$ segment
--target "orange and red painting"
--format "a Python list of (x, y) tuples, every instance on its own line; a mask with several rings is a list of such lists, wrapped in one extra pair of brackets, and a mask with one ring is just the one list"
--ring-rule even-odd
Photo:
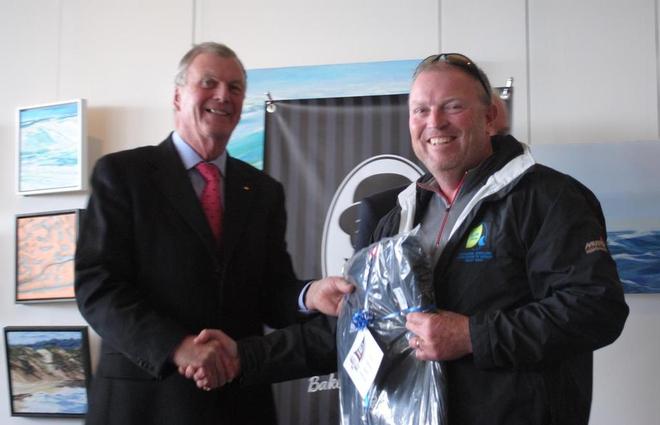
[(16, 260), (16, 302), (65, 300), (74, 298), (74, 258), (77, 233), (77, 224), (78, 210), (36, 215), (25, 215), (17, 217), (16, 228), (16, 241), (17, 245)]

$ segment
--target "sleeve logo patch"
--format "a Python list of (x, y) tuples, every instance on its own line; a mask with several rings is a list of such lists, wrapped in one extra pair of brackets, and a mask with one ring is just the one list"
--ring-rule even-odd
[(606, 244), (602, 237), (600, 239), (593, 241), (587, 242), (585, 245), (585, 250), (586, 254), (590, 254), (594, 252), (599, 251), (608, 252), (608, 249)]

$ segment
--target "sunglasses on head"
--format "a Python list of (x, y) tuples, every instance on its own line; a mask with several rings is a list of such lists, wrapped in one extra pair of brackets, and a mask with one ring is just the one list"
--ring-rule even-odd
[(445, 62), (455, 66), (459, 67), (477, 79), (480, 83), (489, 97), (491, 96), (490, 84), (485, 79), (485, 77), (475, 63), (471, 61), (471, 59), (464, 55), (457, 53), (442, 53), (429, 56), (420, 63), (419, 67), (437, 62)]

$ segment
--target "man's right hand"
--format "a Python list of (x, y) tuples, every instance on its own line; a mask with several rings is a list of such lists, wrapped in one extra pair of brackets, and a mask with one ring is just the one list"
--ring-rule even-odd
[(220, 387), (234, 379), (238, 374), (240, 367), (236, 343), (224, 333), (218, 330), (205, 330), (196, 337), (192, 335), (185, 337), (181, 344), (174, 350), (173, 360), (180, 374), (195, 380), (198, 387), (207, 390)]

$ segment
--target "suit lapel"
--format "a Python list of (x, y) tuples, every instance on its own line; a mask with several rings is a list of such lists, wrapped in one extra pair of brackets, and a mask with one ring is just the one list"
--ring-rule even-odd
[(170, 137), (158, 146), (159, 157), (154, 158), (154, 171), (152, 175), (154, 186), (163, 193), (170, 203), (173, 209), (177, 211), (183, 219), (192, 229), (195, 235), (200, 238), (213, 258), (217, 258), (217, 248), (199, 201), (195, 193), (186, 170), (185, 169)]
[(230, 260), (233, 252), (246, 225), (247, 225), (255, 190), (254, 183), (250, 177), (242, 170), (240, 162), (228, 156), (225, 183), (225, 203), (223, 223), (223, 241), (222, 241), (224, 257), (225, 261)]

